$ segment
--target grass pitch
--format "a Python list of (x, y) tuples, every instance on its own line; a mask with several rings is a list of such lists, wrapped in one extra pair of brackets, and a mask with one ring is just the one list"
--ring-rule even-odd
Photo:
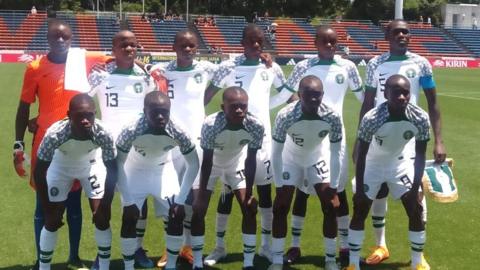
[[(427, 242), (425, 248), (425, 255), (432, 268), (437, 270), (456, 269), (475, 269), (479, 261), (480, 248), (477, 224), (480, 220), (480, 214), (476, 207), (480, 204), (480, 198), (477, 193), (480, 188), (480, 167), (476, 165), (480, 158), (478, 145), (480, 136), (480, 93), (478, 86), (480, 81), (478, 69), (435, 69), (435, 75), (443, 125), (442, 132), (448, 156), (455, 159), (454, 173), (459, 189), (459, 200), (451, 204), (440, 204), (429, 200), (428, 209)], [(27, 181), (17, 177), (12, 167), (11, 153), (14, 136), (14, 119), (23, 77), (24, 64), (0, 64), (0, 81), (2, 85), (0, 104), (1, 112), (0, 116), (2, 125), (0, 132), (1, 157), (0, 170), (3, 187), (0, 192), (0, 269), (30, 269), (35, 257), (33, 227), (34, 193), (29, 187)], [(362, 269), (410, 269), (410, 250), (407, 235), (407, 220), (404, 210), (399, 202), (390, 201), (387, 217), (387, 241), (391, 255), (390, 259), (375, 267), (366, 267)], [(310, 198), (305, 226), (302, 236), (302, 260), (290, 269), (317, 269), (323, 266), (323, 241), (321, 233), (322, 215), (317, 198)], [(229, 228), (225, 237), (229, 255), (222, 263), (215, 265), (214, 269), (242, 269), (242, 240), (240, 236), (240, 209), (235, 205), (229, 223)], [(162, 221), (155, 219), (150, 210), (144, 247), (149, 250), (149, 255), (156, 260), (162, 253), (164, 246)], [(83, 198), (84, 219), (80, 255), (89, 266), (95, 256), (96, 250), (93, 234), (93, 226), (86, 198)], [(117, 196), (113, 205), (112, 226), (113, 236), (111, 269), (123, 269), (121, 258), (119, 235), (120, 221), (120, 204)], [(347, 94), (344, 107), (344, 117), (350, 151), (358, 121), (359, 103), (352, 94)], [(65, 226), (60, 229), (60, 234), (54, 256), (52, 269), (65, 269), (68, 252), (67, 230)], [(206, 222), (206, 240), (204, 254), (206, 255), (214, 248), (215, 224), (215, 212), (219, 192), (212, 198)], [(366, 225), (366, 239), (361, 255), (366, 255), (370, 246), (374, 243), (370, 220)], [(211, 113), (219, 109), (219, 94), (208, 107), (207, 112)], [(268, 265), (267, 261), (257, 256), (254, 261), (258, 269), (266, 269)], [(178, 269), (189, 269), (187, 264), (181, 262)], [(425, 109), (425, 99), (422, 94), (420, 103)], [(428, 157), (432, 157), (431, 143), (429, 143)], [(290, 73), (292, 67), (284, 67), (286, 74)], [(27, 135), (26, 142), (28, 146), (32, 136)], [(353, 166), (350, 166), (350, 176), (353, 176)], [(346, 190), (351, 198), (351, 187)], [(31, 116), (36, 114), (32, 109)], [(277, 113), (273, 110), (272, 117)]]

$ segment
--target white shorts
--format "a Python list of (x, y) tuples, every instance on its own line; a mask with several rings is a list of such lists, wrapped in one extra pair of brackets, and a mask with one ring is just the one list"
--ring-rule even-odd
[(228, 186), (229, 190), (233, 190), (244, 189), (246, 188), (246, 182), (243, 167), (239, 163), (238, 165), (225, 168), (226, 167), (221, 167), (213, 166), (210, 177), (207, 184), (207, 189), (211, 191), (215, 190), (215, 186), (217, 178), (221, 179), (224, 185)]
[(411, 189), (413, 183), (414, 171), (413, 161), (407, 160), (406, 161), (399, 163), (395, 166), (385, 166), (385, 164), (381, 164), (369, 163), (367, 160), (364, 176), (364, 191), (368, 197), (372, 200), (376, 198), (382, 184), (386, 182), (390, 193), (394, 199), (398, 199), (405, 193)]
[(47, 184), (49, 200), (53, 202), (61, 202), (66, 200), (75, 179), (79, 180), (84, 190), (87, 197), (91, 199), (102, 199), (104, 195), (105, 182), (106, 176), (106, 168), (102, 162), (99, 163), (94, 160), (88, 165), (75, 167), (62, 165), (55, 162), (51, 163), (47, 171)]
[[(273, 173), (272, 175), (273, 168), (271, 167), (270, 154), (271, 148), (267, 145), (262, 145), (262, 148), (257, 151), (256, 161), (256, 170), (255, 175), (254, 184), (259, 186), (271, 184), (273, 179)], [(240, 159), (240, 163), (244, 164), (246, 157), (246, 150)]]
[(129, 201), (125, 201), (122, 194), (122, 206), (127, 206), (135, 204), (141, 210), (145, 199), (149, 196), (153, 196), (155, 200), (155, 209), (157, 216), (168, 217), (169, 206), (167, 198), (171, 200), (173, 196), (178, 195), (180, 189), (177, 179), (177, 175), (172, 162), (167, 162), (159, 165), (145, 166), (143, 163), (141, 167), (132, 162), (127, 161), (125, 165), (126, 182), (126, 186), (125, 190), (128, 191), (128, 195)]
[(314, 193), (312, 194), (317, 194), (314, 191), (313, 186), (320, 183), (330, 183), (330, 167), (328, 162), (322, 159), (320, 159), (317, 163), (307, 166), (303, 166), (296, 164), (292, 162), (283, 162), (283, 171), (281, 179), (282, 185), (299, 187), (311, 186)]
[[(340, 153), (340, 170), (339, 181), (337, 189), (337, 193), (343, 192), (348, 182), (348, 175), (349, 161), (348, 148), (347, 148), (345, 136), (342, 139)], [(307, 180), (305, 178), (304, 183), (304, 184), (299, 187), (300, 190), (305, 193), (311, 195), (316, 195), (316, 192), (313, 186), (314, 185), (309, 185)]]

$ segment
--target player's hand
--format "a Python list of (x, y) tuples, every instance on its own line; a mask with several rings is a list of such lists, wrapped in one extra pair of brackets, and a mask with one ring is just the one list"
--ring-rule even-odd
[(366, 194), (363, 190), (361, 191), (357, 190), (353, 197), (353, 201), (355, 205), (363, 205), (367, 204), (370, 200)]
[(169, 210), (169, 214), (170, 218), (179, 220), (183, 220), (185, 216), (185, 214), (184, 205), (173, 203), (170, 208)]
[(249, 196), (248, 198), (247, 196), (244, 202), (244, 206), (247, 211), (248, 212), (252, 214), (252, 215), (256, 215), (257, 211), (258, 202), (257, 201), (254, 196)]
[(38, 130), (37, 117), (30, 119), (28, 122), (27, 126), (28, 130), (30, 133), (35, 134), (37, 131)]
[(433, 153), (434, 157), (435, 163), (439, 164), (445, 161), (447, 154), (446, 156), (446, 151), (444, 146), (442, 142), (440, 142), (435, 144)]
[(28, 158), (26, 154), (24, 152), (24, 142), (22, 141), (16, 141), (14, 144), (13, 149), (14, 147), (13, 154), (13, 162), (15, 170), (18, 176), (22, 177), (26, 177), (29, 175), (28, 174), (25, 168), (25, 164), (28, 162)]
[(263, 53), (261, 54), (260, 55), (260, 60), (265, 64), (267, 68), (271, 68), (273, 65), (273, 60), (271, 56), (271, 54), (267, 53)]
[(336, 189), (329, 187), (326, 189), (326, 193), (328, 198), (330, 202), (333, 206), (334, 208), (338, 208), (340, 204), (339, 199), (337, 193), (337, 189)]

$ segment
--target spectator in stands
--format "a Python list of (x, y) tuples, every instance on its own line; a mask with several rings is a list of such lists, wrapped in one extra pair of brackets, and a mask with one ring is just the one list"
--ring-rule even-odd
[(258, 13), (256, 12), (257, 11), (253, 12), (252, 18), (252, 22), (255, 23), (259, 21), (258, 17)]
[(373, 47), (372, 45), (373, 50), (378, 50), (378, 41), (376, 40), (373, 41)]
[(427, 24), (430, 25), (431, 25), (431, 17), (427, 17)]
[(351, 38), (350, 34), (347, 34), (346, 37), (346, 41), (349, 42)]
[(265, 21), (269, 21), (269, 16), (270, 18), (269, 12), (270, 11), (266, 10), (263, 16), (263, 20)]
[(33, 15), (37, 14), (37, 10), (35, 6), (32, 6), (31, 10), (31, 14)]
[(421, 15), (420, 14), (419, 21), (422, 25), (424, 21), (423, 19), (423, 16)]
[(119, 26), (120, 24), (120, 17), (117, 13), (117, 15), (114, 22), (113, 21), (113, 26)]
[(278, 25), (277, 23), (273, 23), (269, 26), (268, 31), (268, 32), (270, 39), (270, 40), (274, 41), (276, 38), (276, 29)]
[(343, 50), (345, 54), (345, 55), (347, 59), (350, 53), (350, 50), (348, 46), (345, 46)]
[(141, 21), (144, 21), (148, 22), (148, 19), (145, 13), (143, 13), (141, 17)]
[(214, 17), (213, 15), (209, 17), (209, 20), (208, 25), (211, 26), (216, 26), (216, 22)]
[(473, 17), (472, 22), (472, 28), (473, 30), (477, 30), (478, 28), (478, 22), (476, 17)]
[(309, 14), (309, 17), (308, 15), (305, 21), (307, 23), (311, 23), (312, 22), (312, 18)]

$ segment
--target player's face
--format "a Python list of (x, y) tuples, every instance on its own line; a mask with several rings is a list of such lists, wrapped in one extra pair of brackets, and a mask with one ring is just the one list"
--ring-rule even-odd
[(393, 85), (389, 86), (387, 85), (385, 92), (385, 97), (388, 103), (389, 109), (391, 112), (400, 113), (404, 112), (407, 105), (408, 105), (410, 98), (410, 92), (409, 85), (403, 81), (399, 81), (399, 82)]
[(88, 137), (90, 133), (95, 120), (95, 109), (92, 105), (87, 102), (83, 102), (78, 104), (68, 112), (68, 114), (72, 128), (72, 134), (77, 137), (84, 137), (82, 138)]
[(315, 43), (320, 59), (325, 59), (329, 60), (333, 59), (334, 55), (337, 45), (337, 36), (336, 32), (331, 29), (323, 30), (323, 29), (318, 32), (316, 36)]
[(390, 50), (395, 53), (403, 53), (407, 50), (411, 36), (409, 28), (407, 23), (402, 21), (397, 21), (399, 22), (393, 22), (387, 35), (387, 41), (389, 42)]
[(198, 46), (198, 42), (197, 37), (189, 33), (186, 33), (185, 35), (177, 39), (177, 40), (173, 46), (173, 48), (176, 53), (177, 57), (177, 63), (180, 64), (186, 64), (190, 65), (192, 62), (197, 52)]
[(57, 24), (50, 28), (47, 34), (47, 40), (50, 48), (50, 52), (54, 54), (66, 54), (70, 48), (72, 36), (72, 31), (68, 26), (61, 24)]
[(241, 43), (244, 48), (244, 53), (247, 59), (258, 59), (263, 51), (264, 41), (264, 35), (262, 31), (253, 29), (246, 33), (244, 38), (242, 39)]
[(303, 112), (307, 114), (316, 114), (320, 105), (322, 101), (323, 95), (324, 94), (323, 90), (308, 88), (307, 89), (303, 89), (299, 92), (302, 111)]
[(170, 116), (170, 103), (166, 100), (161, 100), (158, 102), (149, 104), (149, 106), (145, 108), (145, 114), (149, 127), (153, 129), (154, 130), (159, 130), (164, 129), (168, 122), (169, 122)]
[(248, 100), (247, 96), (243, 95), (239, 95), (234, 98), (230, 98), (223, 101), (225, 102), (221, 105), (228, 123), (236, 125), (242, 124), (248, 110)]
[(115, 60), (119, 63), (129, 64), (133, 64), (136, 56), (137, 48), (137, 41), (134, 35), (126, 32), (123, 36), (119, 37), (113, 44), (112, 52), (115, 57)]

